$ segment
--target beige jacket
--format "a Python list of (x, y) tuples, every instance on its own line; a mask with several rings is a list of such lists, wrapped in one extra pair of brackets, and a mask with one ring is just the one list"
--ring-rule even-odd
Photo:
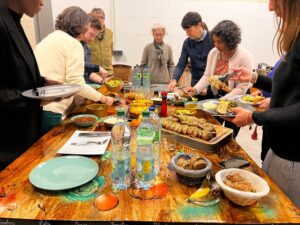
[(157, 51), (154, 45), (154, 43), (149, 43), (151, 44), (146, 45), (143, 52), (141, 63), (141, 65), (145, 65), (146, 64), (149, 66), (151, 74), (151, 83), (154, 84), (167, 84), (169, 83), (174, 71), (174, 64), (172, 50), (171, 46), (167, 44), (163, 43), (162, 46), (163, 53), (162, 56), (162, 63), (161, 65), (157, 55)]
[(110, 29), (106, 28), (105, 29), (105, 33), (103, 38), (101, 41), (99, 38), (95, 38), (92, 42), (88, 44), (89, 49), (90, 47), (91, 55), (91, 62), (94, 64), (100, 65), (102, 67), (106, 70), (107, 70), (109, 75), (113, 74), (112, 58), (113, 46), (113, 33)]
[[(93, 101), (99, 101), (102, 95), (86, 84), (83, 76), (84, 72), (84, 53), (83, 48), (79, 41), (72, 37), (66, 33), (60, 30), (56, 30), (41, 41), (36, 47), (34, 51), (41, 74), (49, 79), (59, 81), (63, 83), (74, 84), (79, 84), (83, 86), (83, 90), (78, 93), (79, 96), (89, 99)], [(62, 114), (64, 119), (70, 112), (73, 99), (74, 97), (70, 97), (59, 102), (54, 102), (47, 105), (43, 107), (43, 110)]]

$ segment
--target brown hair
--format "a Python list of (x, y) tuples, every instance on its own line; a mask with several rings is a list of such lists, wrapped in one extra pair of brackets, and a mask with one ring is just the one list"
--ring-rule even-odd
[(89, 17), (85, 11), (84, 11), (79, 7), (75, 6), (71, 6), (71, 7), (66, 8), (62, 13), (57, 16), (55, 27), (56, 30), (61, 30), (65, 32), (71, 36), (75, 38), (81, 35), (82, 34), (86, 31), (86, 26), (90, 21)]
[(96, 29), (100, 31), (101, 29), (101, 25), (97, 17), (90, 15), (91, 27)]
[(298, 0), (273, 0), (274, 2), (274, 7), (276, 12), (280, 15), (277, 19), (277, 23), (278, 25), (275, 37), (277, 37), (278, 38), (277, 43), (277, 50), (280, 55), (290, 52), (299, 36), (300, 28), (300, 1)]

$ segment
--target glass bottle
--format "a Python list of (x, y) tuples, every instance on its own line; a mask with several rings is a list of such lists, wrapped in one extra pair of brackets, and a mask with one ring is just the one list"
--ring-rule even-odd
[(131, 137), (129, 128), (124, 117), (125, 114), (123, 110), (117, 110), (117, 120), (115, 124), (112, 129), (112, 152), (111, 156), (113, 168), (111, 176), (113, 181), (113, 188), (123, 190), (130, 186), (130, 141)]

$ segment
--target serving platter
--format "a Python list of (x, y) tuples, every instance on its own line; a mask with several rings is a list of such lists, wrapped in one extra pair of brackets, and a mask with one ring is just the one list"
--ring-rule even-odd
[[(220, 99), (207, 99), (205, 100), (199, 101), (197, 104), (200, 109), (216, 117), (235, 117), (235, 114), (231, 112), (228, 112), (224, 114), (219, 114), (216, 110), (217, 107), (220, 101)], [(247, 104), (238, 101), (236, 102), (235, 102), (237, 106), (235, 107), (240, 107), (246, 109), (250, 111), (253, 111), (254, 109), (251, 105)]]
[(228, 140), (232, 138), (232, 136), (233, 130), (229, 128), (221, 126), (222, 125), (214, 125), (216, 130), (216, 136), (211, 139), (212, 140), (206, 141), (205, 140), (198, 138), (192, 137), (188, 135), (180, 134), (173, 131), (168, 130), (164, 128), (162, 128), (162, 133), (168, 134), (175, 134), (177, 137), (177, 141), (178, 141), (192, 148), (209, 152), (215, 152), (219, 150), (220, 148), (226, 144)]
[(59, 98), (63, 98), (70, 97), (76, 93), (82, 90), (83, 88), (81, 85), (77, 84), (63, 84), (61, 85), (55, 85), (40, 87), (35, 89), (31, 89), (23, 92), (22, 93), (23, 96), (28, 98), (44, 100), (54, 100)]

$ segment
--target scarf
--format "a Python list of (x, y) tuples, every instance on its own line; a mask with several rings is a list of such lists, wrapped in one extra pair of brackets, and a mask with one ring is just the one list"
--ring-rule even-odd
[(159, 61), (161, 67), (163, 64), (163, 48), (162, 50), (163, 41), (161, 44), (157, 44), (154, 40), (154, 46), (156, 49), (157, 58)]
[(99, 41), (103, 40), (103, 39), (105, 35), (105, 29), (106, 29), (105, 25), (103, 26), (102, 26), (101, 30), (98, 36), (96, 37), (99, 39), (101, 40)]

